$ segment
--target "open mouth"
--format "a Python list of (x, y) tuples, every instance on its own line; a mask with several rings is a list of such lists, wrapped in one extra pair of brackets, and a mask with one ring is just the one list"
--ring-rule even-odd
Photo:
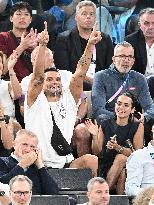
[(124, 114), (126, 112), (124, 111), (118, 111), (119, 114)]

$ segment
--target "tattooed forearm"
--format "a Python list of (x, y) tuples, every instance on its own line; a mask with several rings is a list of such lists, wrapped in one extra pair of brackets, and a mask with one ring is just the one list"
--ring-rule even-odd
[(80, 58), (79, 63), (81, 66), (86, 65), (90, 62), (87, 62), (92, 58), (88, 58), (85, 54), (85, 57), (84, 55)]
[(44, 77), (41, 76), (39, 77), (36, 79), (35, 79), (34, 83), (34, 87), (39, 86), (37, 85), (42, 85), (44, 82)]

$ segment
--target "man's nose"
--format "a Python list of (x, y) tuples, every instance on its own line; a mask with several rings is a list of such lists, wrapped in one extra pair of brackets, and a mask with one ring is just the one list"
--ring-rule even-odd
[(21, 19), (25, 18), (25, 16), (26, 15), (22, 14), (20, 16)]
[(122, 104), (118, 106), (122, 109), (124, 108), (124, 105)]
[(34, 149), (29, 145), (25, 147), (27, 148), (24, 150), (28, 153)]

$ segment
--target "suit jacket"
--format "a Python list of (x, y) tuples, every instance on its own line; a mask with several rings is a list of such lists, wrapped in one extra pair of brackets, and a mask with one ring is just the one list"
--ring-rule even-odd
[[(56, 67), (57, 68), (61, 70), (68, 70), (74, 73), (78, 62), (83, 53), (81, 48), (81, 44), (78, 30), (76, 27), (75, 29), (61, 33), (59, 35), (57, 38), (54, 55), (54, 59)], [(109, 35), (103, 33), (102, 36), (102, 40), (98, 43), (96, 45), (96, 72), (100, 70), (108, 68), (112, 62), (113, 50), (113, 45)]]
[(45, 167), (38, 169), (35, 165), (31, 165), (25, 172), (24, 169), (17, 165), (18, 163), (18, 161), (11, 156), (7, 157), (1, 157), (0, 160), (0, 182), (7, 184), (9, 184), (10, 179), (18, 175), (25, 175), (31, 179), (33, 183), (33, 187), (32, 191), (33, 195), (45, 195), (58, 194), (58, 187), (54, 180), (50, 177)]
[(141, 30), (138, 30), (138, 31), (131, 34), (125, 37), (125, 40), (131, 44), (134, 48), (135, 63), (134, 64), (132, 68), (134, 70), (139, 72), (143, 74), (145, 74), (145, 72), (147, 64), (147, 58), (146, 45), (144, 36)]

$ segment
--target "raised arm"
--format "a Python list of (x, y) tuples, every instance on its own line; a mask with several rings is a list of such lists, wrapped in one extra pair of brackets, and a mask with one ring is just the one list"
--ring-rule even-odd
[(144, 127), (143, 123), (140, 123), (138, 128), (134, 136), (133, 141), (133, 145), (135, 149), (135, 150), (140, 149), (142, 149), (144, 144)]
[(76, 70), (72, 77), (70, 84), (70, 90), (76, 102), (77, 103), (83, 90), (83, 80), (85, 79), (86, 73), (88, 69), (91, 62), (92, 55), (94, 47), (94, 45), (100, 41), (102, 37), (101, 38), (101, 33), (98, 31), (96, 31), (96, 27), (95, 25), (91, 34), (84, 52), (82, 56), (78, 62)]
[(14, 72), (14, 68), (13, 70), (15, 64), (16, 64), (18, 57), (18, 55), (16, 51), (13, 51), (13, 52), (10, 57), (8, 61), (8, 67), (10, 79), (9, 88), (9, 92), (12, 98), (13, 100), (14, 98), (14, 100), (19, 98), (20, 97), (22, 92), (20, 84), (16, 76), (16, 73)]
[(11, 119), (9, 122), (9, 124), (6, 124), (5, 121), (3, 121), (0, 123), (1, 129), (1, 138), (4, 148), (9, 150), (13, 148), (13, 141), (14, 143), (13, 134), (13, 123)]
[(6, 124), (4, 116), (4, 109), (0, 104), (0, 131), (1, 129), (0, 137), (2, 142), (5, 149), (11, 149), (13, 146), (13, 128), (12, 119), (11, 121), (10, 119), (8, 124)]
[(45, 27), (44, 31), (41, 32), (39, 38), (39, 45), (38, 47), (36, 59), (33, 66), (33, 71), (32, 78), (29, 85), (28, 92), (28, 106), (31, 106), (35, 101), (38, 95), (39, 95), (43, 88), (44, 77), (45, 61), (45, 52), (47, 48), (48, 47), (46, 47), (49, 40), (49, 36), (47, 30), (47, 24), (45, 21)]
[[(11, 203), (10, 198), (6, 195), (2, 196), (0, 196), (0, 204), (5, 205), (9, 205)], [(3, 187), (2, 188), (1, 186), (0, 191), (3, 191)]]
[(94, 124), (91, 120), (87, 120), (85, 123), (86, 127), (88, 130), (92, 135), (92, 153), (97, 156), (98, 156), (102, 149), (102, 146), (104, 142), (104, 134), (100, 125), (99, 128), (95, 119), (95, 123)]

